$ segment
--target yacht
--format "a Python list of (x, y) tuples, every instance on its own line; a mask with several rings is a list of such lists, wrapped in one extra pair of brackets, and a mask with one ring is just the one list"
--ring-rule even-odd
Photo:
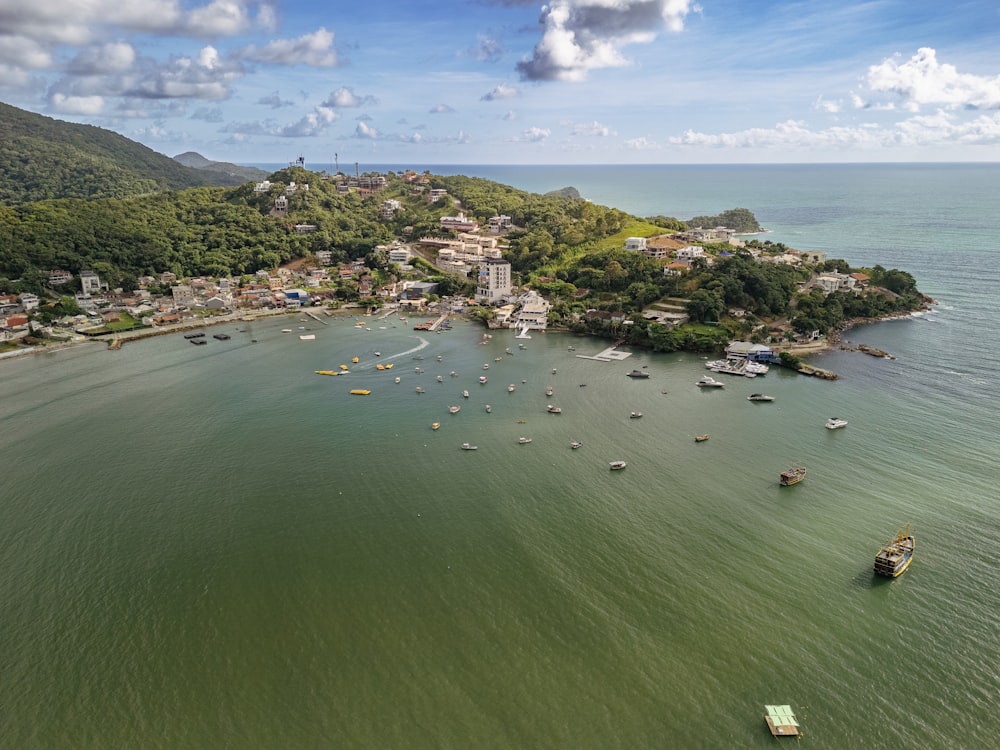
[(720, 388), (725, 387), (723, 383), (714, 379), (710, 376), (704, 376), (696, 383), (699, 387), (708, 388)]
[(846, 427), (848, 423), (847, 420), (835, 417), (830, 417), (827, 421), (825, 425), (826, 428), (831, 430)]
[(582, 447), (583, 443), (580, 441), (572, 441), (570, 445), (571, 449), (577, 449), (581, 447)]
[(519, 437), (518, 442), (520, 444), (526, 444), (532, 442), (532, 438), (525, 437), (521, 436), (523, 437)]
[(769, 402), (774, 401), (774, 397), (760, 393), (753, 393), (746, 397), (748, 401), (765, 402)]
[(546, 406), (548, 413), (555, 414), (561, 414), (562, 411), (560, 407), (551, 404)]

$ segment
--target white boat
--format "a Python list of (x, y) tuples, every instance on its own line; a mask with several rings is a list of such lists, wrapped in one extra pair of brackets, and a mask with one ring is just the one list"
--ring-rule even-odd
[(746, 397), (748, 401), (765, 402), (770, 402), (774, 400), (774, 397), (760, 393), (753, 393)]
[(423, 388), (419, 386), (418, 385), (415, 389), (415, 392), (419, 394), (423, 393), (425, 392)]
[(704, 376), (695, 384), (701, 387), (721, 388), (725, 385), (721, 382), (716, 380), (710, 376)]
[(455, 414), (459, 411), (461, 407), (458, 405), (452, 405), (448, 407), (449, 413), (454, 414)]
[(483, 375), (485, 376), (480, 376), (479, 381), (480, 384), (485, 384), (489, 381), (488, 380), (487, 376)]
[(514, 392), (515, 388), (515, 385), (513, 384), (509, 384), (507, 388), (508, 392)]
[(549, 413), (558, 414), (562, 413), (561, 407), (549, 404), (546, 408)]
[(492, 409), (490, 404), (486, 404), (485, 407), (485, 411), (488, 413), (490, 413)]
[(461, 449), (464, 450), (477, 450), (478, 446), (474, 445), (471, 444), (466, 442), (462, 444)]
[(300, 341), (301, 340), (315, 340), (316, 336), (313, 334), (305, 334), (299, 336)]
[(452, 371), (449, 373), (451, 377), (457, 377), (457, 375), (458, 375), (456, 371)]
[(609, 468), (612, 470), (620, 470), (624, 469), (627, 465), (625, 461), (620, 460), (616, 460), (609, 463)]
[(463, 394), (462, 394), (465, 399), (469, 398), (469, 391), (467, 390), (463, 390)]
[(571, 448), (575, 450), (576, 449), (580, 448), (584, 444), (580, 441), (573, 441), (570, 445)]
[(518, 442), (520, 444), (526, 444), (532, 442), (532, 438), (525, 437), (521, 436), (523, 437), (519, 437)]
[(401, 382), (401, 379), (398, 375), (394, 380), (395, 383), (398, 384)]
[(487, 370), (489, 369), (489, 365), (488, 363), (484, 363), (482, 367), (482, 369)]
[(633, 419), (637, 419), (643, 417), (642, 412), (632, 411), (630, 414), (630, 418)]
[(546, 395), (548, 396), (552, 396), (553, 394), (553, 387), (551, 386), (547, 386), (545, 390)]
[(443, 376), (439, 375), (436, 377), (437, 382), (443, 382)]
[(284, 333), (288, 333), (292, 332), (292, 329), (286, 328), (280, 330)]
[(846, 427), (848, 423), (848, 421), (844, 419), (835, 417), (832, 417), (827, 420), (825, 427), (828, 429), (836, 429)]

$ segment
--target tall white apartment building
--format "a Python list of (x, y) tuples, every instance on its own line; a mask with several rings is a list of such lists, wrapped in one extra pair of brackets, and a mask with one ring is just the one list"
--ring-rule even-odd
[(480, 264), (477, 281), (476, 296), (476, 301), (488, 304), (497, 304), (510, 295), (511, 291), (511, 264), (503, 259), (490, 259), (486, 260)]

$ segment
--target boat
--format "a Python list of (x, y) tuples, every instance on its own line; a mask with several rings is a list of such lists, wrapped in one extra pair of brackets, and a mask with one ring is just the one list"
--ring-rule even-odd
[(463, 394), (462, 394), (464, 398), (469, 398), (469, 391), (467, 390), (463, 390)]
[(459, 411), (461, 407), (458, 405), (452, 405), (448, 407), (448, 409), (449, 413), (454, 414), (455, 414)]
[(345, 372), (349, 372), (348, 367), (346, 364), (342, 364), (338, 366), (340, 370)]
[(911, 532), (910, 526), (908, 524), (896, 534), (895, 538), (881, 547), (875, 557), (874, 570), (876, 574), (888, 577), (898, 577), (908, 568), (911, 562), (915, 546), (915, 539)]
[(513, 384), (509, 384), (507, 388), (507, 392), (511, 393), (515, 391), (515, 385)]
[(192, 338), (194, 339), (190, 339), (190, 343), (197, 345), (203, 345), (207, 344), (207, 340), (203, 338)]
[(627, 465), (625, 461), (620, 460), (616, 460), (609, 463), (610, 470), (620, 470), (624, 469)]
[(381, 352), (379, 351), (375, 351), (374, 354), (376, 357), (380, 357), (381, 356)]
[(415, 389), (415, 392), (419, 394), (421, 394), (425, 392), (423, 388), (419, 386), (418, 385)]
[(631, 372), (627, 373), (627, 376), (632, 378), (641, 379), (648, 378), (650, 373), (637, 369), (633, 369)]
[(466, 442), (462, 444), (461, 449), (464, 450), (477, 450), (478, 446), (474, 445), (471, 444)]
[(316, 370), (314, 374), (318, 374), (328, 376), (337, 376), (341, 373), (339, 371), (331, 370)]
[(450, 377), (457, 377), (458, 375), (456, 371), (452, 371), (449, 373)]
[(704, 376), (696, 383), (699, 387), (708, 388), (720, 388), (725, 387), (723, 383), (714, 379), (710, 376)]
[(439, 375), (436, 377), (437, 382), (443, 382), (443, 376)]
[(553, 387), (551, 386), (547, 386), (545, 390), (546, 395), (548, 396), (552, 396), (553, 394)]
[(414, 370), (414, 371), (416, 374), (420, 374), (423, 372), (422, 368), (418, 367), (417, 366)]
[(398, 384), (401, 382), (401, 379), (398, 375), (394, 380), (395, 383)]
[(359, 358), (356, 356), (354, 357), (353, 357), (351, 361), (356, 364), (359, 362)]
[(350, 395), (368, 395), (372, 392), (367, 389), (354, 389), (350, 391)]
[(518, 344), (519, 349), (524, 350), (526, 350), (527, 347), (523, 344), (518, 343), (520, 344)]
[(848, 423), (848, 421), (844, 419), (834, 417), (830, 417), (827, 421), (825, 425), (826, 428), (831, 430), (846, 427)]
[(379, 363), (380, 364), (376, 364), (376, 369), (380, 371), (382, 371), (386, 368), (385, 367), (383, 364)]
[(299, 339), (302, 340), (315, 340), (316, 336), (313, 334), (301, 334), (303, 335), (299, 335)]
[(518, 442), (520, 444), (526, 444), (532, 442), (532, 438), (525, 437), (521, 436), (523, 437), (519, 437)]
[(485, 411), (488, 413), (490, 413), (492, 409), (490, 404), (486, 404), (485, 407)]
[(557, 373), (557, 369), (555, 368), (554, 367), (551, 371), (551, 372), (553, 375)]
[(216, 333), (218, 334), (213, 334), (213, 338), (217, 339), (218, 340), (229, 340), (230, 338), (231, 337), (227, 334), (223, 333)]
[(790, 486), (800, 482), (806, 477), (806, 469), (803, 467), (794, 467), (780, 473), (779, 484), (782, 486)]
[(765, 718), (768, 726), (773, 736), (778, 737), (792, 736), (797, 737), (800, 735), (799, 726), (790, 705), (765, 705), (766, 713)]
[(555, 414), (559, 414), (562, 412), (561, 407), (556, 406), (549, 404), (546, 408), (549, 413)]
[(484, 363), (482, 367), (482, 369), (487, 370), (489, 369), (489, 365), (488, 363)]
[(701, 434), (703, 435), (698, 435), (694, 437), (695, 442), (703, 442), (708, 440), (709, 438), (709, 434)]
[(288, 328), (285, 328), (281, 329), (282, 334), (283, 333), (288, 333), (292, 332), (292, 329)]
[(760, 393), (753, 393), (746, 397), (748, 401), (761, 402), (769, 402), (774, 401), (774, 397)]
[(498, 362), (502, 361), (503, 358), (498, 356), (494, 358), (495, 363), (496, 362)]
[(517, 420), (518, 425), (519, 424), (525, 424), (526, 422), (526, 420), (522, 419)]
[(438, 422), (433, 422), (431, 425), (432, 430), (436, 430), (440, 428), (440, 423)]
[(570, 445), (571, 449), (577, 449), (581, 447), (582, 447), (583, 443), (580, 441), (572, 441)]
[(630, 414), (630, 419), (637, 419), (642, 417), (643, 416), (641, 412), (633, 411)]
[(192, 333), (186, 334), (185, 333), (184, 338), (189, 339), (194, 339), (204, 337), (206, 333), (200, 332), (196, 333)]
[(436, 359), (439, 363), (440, 362), (443, 360), (443, 356), (441, 355), (437, 355)]
[(485, 384), (488, 382), (488, 378), (484, 375), (485, 376), (480, 376), (479, 381), (480, 384)]
[(393, 368), (393, 363), (386, 363), (384, 366), (385, 369), (388, 370)]

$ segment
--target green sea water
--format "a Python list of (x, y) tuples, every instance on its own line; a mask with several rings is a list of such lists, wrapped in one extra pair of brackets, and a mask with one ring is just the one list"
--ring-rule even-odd
[[(893, 361), (837, 350), (812, 361), (841, 375), (832, 383), (774, 369), (762, 379), (725, 378), (725, 389), (705, 391), (694, 384), (706, 371), (700, 356), (636, 351), (622, 363), (592, 360), (609, 342), (548, 332), (524, 341), (465, 322), (442, 334), (413, 331), (413, 319), (288, 318), (224, 326), (232, 339), (195, 347), (178, 335), (127, 343), (119, 352), (92, 345), (0, 362), (0, 636), (0, 748), (725, 748), (770, 746), (763, 704), (790, 703), (815, 748), (992, 747), (998, 735), (1000, 579), (994, 351), (969, 349), (989, 311), (990, 269), (976, 276), (958, 263), (938, 265), (918, 253), (909, 266), (942, 303), (929, 315), (856, 329), (849, 336), (897, 355)], [(872, 577), (874, 551), (904, 523), (913, 523), (918, 549), (911, 570), (893, 582)], [(802, 485), (779, 488), (778, 472), (800, 463), (810, 470)], [(314, 374), (343, 363), (352, 371), (341, 378)], [(825, 430), (830, 415), (850, 420), (845, 430)], [(775, 396), (773, 404), (746, 401), (754, 390)], [(621, 473), (607, 469), (616, 458), (629, 462)], [(647, 370), (648, 380), (626, 377), (633, 368)]]

